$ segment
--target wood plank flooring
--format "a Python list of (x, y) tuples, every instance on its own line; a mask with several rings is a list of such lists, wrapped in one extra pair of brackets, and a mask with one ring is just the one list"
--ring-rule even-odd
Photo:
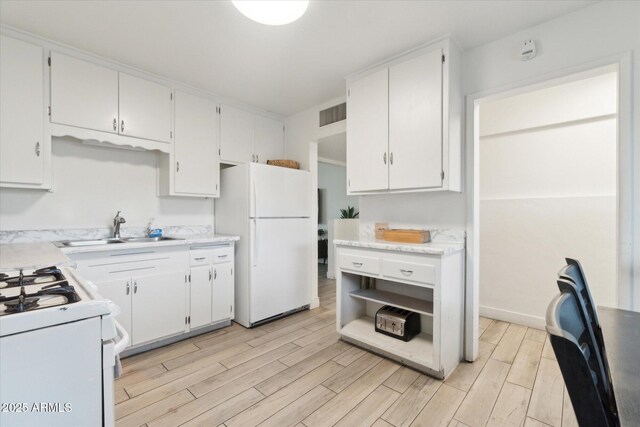
[(290, 316), (250, 330), (236, 325), (123, 360), (123, 376), (116, 381), (116, 414), (118, 427), (217, 426), (221, 427), (272, 426), (314, 427), (319, 426), (467, 426), (576, 426), (575, 417), (556, 361), (544, 331), (481, 317), (480, 357), (473, 363), (462, 363), (446, 381), (437, 380), (381, 357), (340, 341), (335, 331), (335, 281), (322, 279), (319, 285), (320, 307)]

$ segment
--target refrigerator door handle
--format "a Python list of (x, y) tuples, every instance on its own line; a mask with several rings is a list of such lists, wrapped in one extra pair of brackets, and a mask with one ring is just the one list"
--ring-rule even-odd
[(253, 246), (253, 267), (257, 267), (258, 263), (258, 222), (259, 222), (258, 218), (254, 218), (253, 236), (252, 240)]

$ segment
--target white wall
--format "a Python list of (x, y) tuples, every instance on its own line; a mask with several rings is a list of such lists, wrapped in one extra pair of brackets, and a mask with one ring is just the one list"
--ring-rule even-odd
[(323, 192), (324, 197), (320, 205), (324, 211), (322, 217), (324, 221), (321, 226), (326, 229), (328, 223), (335, 219), (340, 218), (340, 209), (347, 208), (347, 206), (354, 206), (357, 212), (359, 210), (358, 201), (358, 197), (350, 196), (346, 196), (346, 168), (341, 166), (318, 162), (318, 186)]
[(54, 138), (52, 143), (53, 159), (53, 192), (0, 188), (0, 206), (1, 230), (86, 228), (110, 227), (117, 210), (121, 210), (127, 222), (123, 227), (144, 227), (153, 216), (155, 225), (213, 225), (214, 199), (177, 198), (156, 197), (156, 162), (158, 153), (92, 146), (69, 140)]
[(309, 142), (316, 142), (320, 139), (346, 132), (346, 121), (337, 122), (320, 128), (319, 123), (319, 111), (345, 102), (345, 97), (330, 100), (323, 104), (295, 114), (285, 119), (285, 158), (300, 162), (302, 169), (310, 169), (308, 152), (309, 148)]
[(616, 183), (617, 73), (608, 73), (579, 81), (482, 104), (480, 112), (480, 313), (487, 316), (542, 327), (548, 302), (558, 292), (553, 279), (566, 256), (579, 259), (587, 272), (592, 293), (599, 305), (617, 307), (616, 264)]

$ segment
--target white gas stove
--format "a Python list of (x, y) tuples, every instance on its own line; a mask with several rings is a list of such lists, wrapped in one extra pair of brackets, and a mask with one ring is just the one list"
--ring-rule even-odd
[(119, 364), (118, 355), (128, 343), (128, 336), (113, 318), (119, 311), (118, 307), (98, 294), (92, 284), (81, 279), (72, 269), (50, 267), (42, 269), (0, 273), (0, 425), (23, 426), (55, 426), (59, 425), (108, 426), (114, 425), (113, 398), (114, 375)]

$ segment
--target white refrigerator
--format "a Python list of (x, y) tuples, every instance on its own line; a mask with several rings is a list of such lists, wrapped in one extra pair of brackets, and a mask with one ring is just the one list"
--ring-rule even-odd
[(313, 245), (313, 224), (311, 219), (313, 194), (310, 172), (254, 163), (250, 163), (221, 170), (221, 197), (215, 201), (215, 233), (239, 235), (240, 239), (235, 246), (235, 321), (247, 328), (281, 316), (309, 307), (311, 300), (311, 269)]

